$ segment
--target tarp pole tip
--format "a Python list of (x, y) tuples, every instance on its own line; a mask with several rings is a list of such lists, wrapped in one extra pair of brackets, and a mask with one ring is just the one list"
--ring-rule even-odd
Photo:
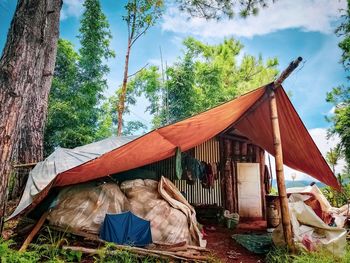
[(291, 62), (288, 67), (284, 70), (274, 83), (274, 87), (275, 89), (279, 87), (284, 81), (298, 66), (303, 59), (302, 57), (298, 57), (298, 58)]

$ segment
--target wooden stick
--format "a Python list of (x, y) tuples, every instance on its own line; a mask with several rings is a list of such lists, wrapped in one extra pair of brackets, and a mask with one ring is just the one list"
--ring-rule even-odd
[[(138, 254), (142, 255), (158, 257), (166, 257), (181, 260), (195, 259), (189, 257), (189, 255), (186, 256), (186, 257), (178, 254), (179, 252), (160, 251), (152, 249), (141, 248), (137, 247), (133, 247), (122, 245), (114, 244), (116, 248), (131, 251)], [(81, 231), (77, 231), (69, 229), (63, 229), (59, 227), (55, 226), (48, 226), (51, 228), (55, 230), (73, 234), (79, 236), (81, 236), (87, 239), (102, 243), (102, 244), (106, 243), (105, 241), (100, 239), (97, 235), (91, 234)], [(211, 252), (208, 249), (189, 245), (188, 247), (189, 249), (204, 252)], [(63, 249), (69, 249), (73, 248), (72, 250), (79, 248), (77, 247), (72, 247), (64, 246)], [(199, 258), (195, 258), (197, 260), (202, 260)], [(81, 250), (79, 250), (83, 252), (85, 251)], [(175, 245), (179, 245), (180, 243), (179, 244), (175, 244)], [(91, 252), (87, 252), (85, 253), (89, 253)], [(206, 260), (202, 261), (206, 262)], [(89, 250), (84, 250), (87, 251)]]
[(47, 212), (44, 212), (36, 224), (33, 229), (28, 236), (22, 245), (19, 251), (22, 252), (26, 250), (28, 246), (31, 242), (40, 229), (44, 223), (49, 213), (49, 211), (45, 211)]
[[(180, 252), (176, 253), (173, 253), (164, 251), (150, 250), (134, 247), (130, 247), (126, 246), (116, 245), (116, 248), (125, 249), (123, 250), (129, 251), (133, 253), (145, 256), (150, 256), (160, 258), (166, 258), (175, 259), (183, 261), (183, 260), (187, 262), (189, 259), (192, 260), (200, 260), (205, 262), (209, 258), (205, 256), (193, 255), (188, 255), (184, 253), (184, 252), (180, 254)], [(87, 254), (98, 254), (98, 250), (97, 249), (81, 247), (71, 246), (63, 246), (62, 249), (74, 251), (80, 251)], [(110, 254), (113, 254), (113, 251), (110, 251)]]
[(32, 163), (22, 164), (13, 164), (12, 167), (15, 168), (31, 167), (33, 167), (34, 166), (38, 163), (36, 162)]
[(274, 83), (276, 88), (280, 86), (285, 79), (298, 67), (299, 63), (303, 60), (302, 57), (298, 57), (298, 58), (291, 62), (288, 67), (284, 70)]
[(271, 120), (273, 135), (273, 139), (275, 154), (275, 162), (277, 183), (279, 196), (281, 207), (282, 223), (285, 241), (289, 249), (293, 250), (293, 246), (291, 225), (287, 195), (286, 191), (284, 175), (283, 166), (283, 159), (281, 139), (280, 132), (277, 107), (276, 99), (274, 91), (271, 91), (270, 98), (270, 102)]

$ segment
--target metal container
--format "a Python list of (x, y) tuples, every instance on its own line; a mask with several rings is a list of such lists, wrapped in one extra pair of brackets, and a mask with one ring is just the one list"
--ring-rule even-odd
[(281, 218), (280, 213), (280, 205), (279, 198), (278, 196), (268, 195), (266, 197), (266, 212), (267, 228), (274, 228), (278, 226), (280, 222)]

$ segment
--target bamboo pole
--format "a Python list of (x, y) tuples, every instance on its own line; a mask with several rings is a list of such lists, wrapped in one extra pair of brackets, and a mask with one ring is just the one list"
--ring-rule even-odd
[(273, 135), (273, 140), (275, 155), (275, 163), (277, 183), (279, 196), (281, 207), (282, 222), (284, 237), (287, 245), (289, 249), (293, 250), (293, 246), (291, 225), (287, 195), (286, 191), (284, 175), (283, 166), (283, 159), (281, 139), (280, 132), (278, 116), (277, 106), (275, 94), (272, 89), (270, 96), (270, 102), (271, 120)]
[(291, 62), (287, 68), (283, 71), (274, 83), (276, 88), (277, 87), (280, 86), (285, 79), (295, 70), (303, 59), (301, 58), (303, 57), (298, 57), (298, 58)]
[(298, 66), (303, 59), (299, 57), (291, 62), (287, 68), (283, 71), (271, 87), (269, 97), (270, 95), (270, 104), (271, 120), (273, 135), (273, 139), (275, 154), (275, 160), (276, 176), (279, 195), (281, 209), (281, 213), (283, 230), (285, 241), (289, 249), (294, 251), (294, 247), (292, 237), (292, 233), (288, 202), (285, 184), (284, 174), (283, 167), (283, 158), (280, 131), (279, 125), (277, 104), (275, 94), (275, 90), (280, 87), (282, 83)]

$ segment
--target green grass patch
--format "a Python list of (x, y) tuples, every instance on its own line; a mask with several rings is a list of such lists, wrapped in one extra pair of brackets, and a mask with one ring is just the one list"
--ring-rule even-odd
[(266, 259), (266, 263), (350, 263), (350, 247), (348, 244), (345, 256), (340, 258), (335, 256), (328, 251), (324, 250), (313, 252), (299, 252), (298, 254), (294, 255), (289, 254), (285, 249), (276, 248), (272, 250), (267, 254)]

